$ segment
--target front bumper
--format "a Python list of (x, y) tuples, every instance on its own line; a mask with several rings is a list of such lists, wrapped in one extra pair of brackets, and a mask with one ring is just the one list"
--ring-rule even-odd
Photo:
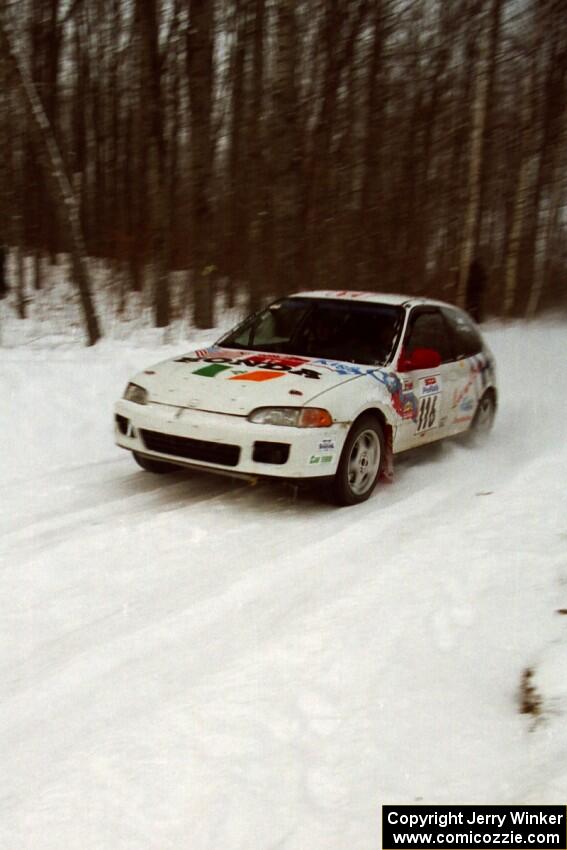
[(115, 406), (115, 441), (118, 446), (154, 458), (232, 475), (257, 477), (265, 476), (289, 479), (302, 479), (326, 477), (335, 475), (349, 424), (337, 423), (328, 428), (301, 428), (255, 424), (243, 417), (152, 403), (141, 405), (121, 399)]

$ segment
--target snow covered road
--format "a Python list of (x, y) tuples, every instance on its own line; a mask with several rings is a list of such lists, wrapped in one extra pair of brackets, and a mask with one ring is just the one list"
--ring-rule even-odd
[[(566, 325), (541, 323), (493, 329), (487, 336), (497, 358), (502, 403), (493, 436), (485, 449), (471, 449), (456, 443), (430, 447), (397, 459), (395, 484), (381, 487), (365, 505), (340, 510), (279, 484), (249, 485), (214, 476), (180, 472), (162, 479), (137, 470), (128, 454), (112, 445), (111, 405), (134, 370), (166, 355), (105, 342), (94, 349), (0, 349), (0, 431), (3, 449), (0, 476), (0, 676), (0, 847), (4, 850), (180, 850), (377, 850), (382, 802), (565, 802), (567, 787), (566, 617), (556, 611), (567, 606), (567, 374), (564, 368)], [(536, 723), (518, 713), (517, 694), (522, 671), (531, 665), (542, 693), (544, 716)]]

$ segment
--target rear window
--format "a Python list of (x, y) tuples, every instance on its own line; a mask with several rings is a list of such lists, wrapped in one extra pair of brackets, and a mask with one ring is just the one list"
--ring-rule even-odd
[(462, 359), (472, 356), (481, 352), (483, 347), (482, 339), (479, 332), (470, 318), (463, 312), (457, 309), (443, 308), (443, 312), (448, 324), (452, 338), (452, 342), (455, 355), (455, 359)]

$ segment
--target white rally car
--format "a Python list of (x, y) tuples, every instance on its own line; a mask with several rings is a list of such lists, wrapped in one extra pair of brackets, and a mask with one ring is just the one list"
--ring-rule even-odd
[(469, 315), (451, 305), (427, 299), (373, 293), (324, 291), (300, 293), (280, 300), (242, 322), (211, 347), (190, 352), (158, 364), (136, 375), (115, 407), (116, 444), (131, 451), (141, 468), (160, 473), (181, 465), (254, 478), (329, 479), (337, 503), (352, 504), (368, 499), (379, 477), (392, 478), (393, 454), (465, 431), (482, 432), (490, 429), (496, 408), (494, 359)]

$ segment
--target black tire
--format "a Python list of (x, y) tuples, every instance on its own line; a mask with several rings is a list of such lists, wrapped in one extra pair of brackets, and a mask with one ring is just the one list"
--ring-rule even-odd
[(385, 442), (383, 430), (378, 420), (374, 416), (365, 415), (355, 422), (347, 436), (333, 484), (333, 495), (335, 503), (341, 506), (347, 506), (357, 504), (367, 500), (373, 491), (383, 466), (385, 451)]
[(146, 471), (156, 474), (169, 474), (179, 470), (181, 468), (172, 463), (162, 461), (148, 457), (137, 452), (132, 452), (134, 459), (139, 466)]
[(489, 388), (483, 395), (479, 401), (472, 421), (468, 433), (468, 435), (473, 442), (483, 442), (488, 436), (493, 426), (496, 410), (496, 404), (494, 392)]

